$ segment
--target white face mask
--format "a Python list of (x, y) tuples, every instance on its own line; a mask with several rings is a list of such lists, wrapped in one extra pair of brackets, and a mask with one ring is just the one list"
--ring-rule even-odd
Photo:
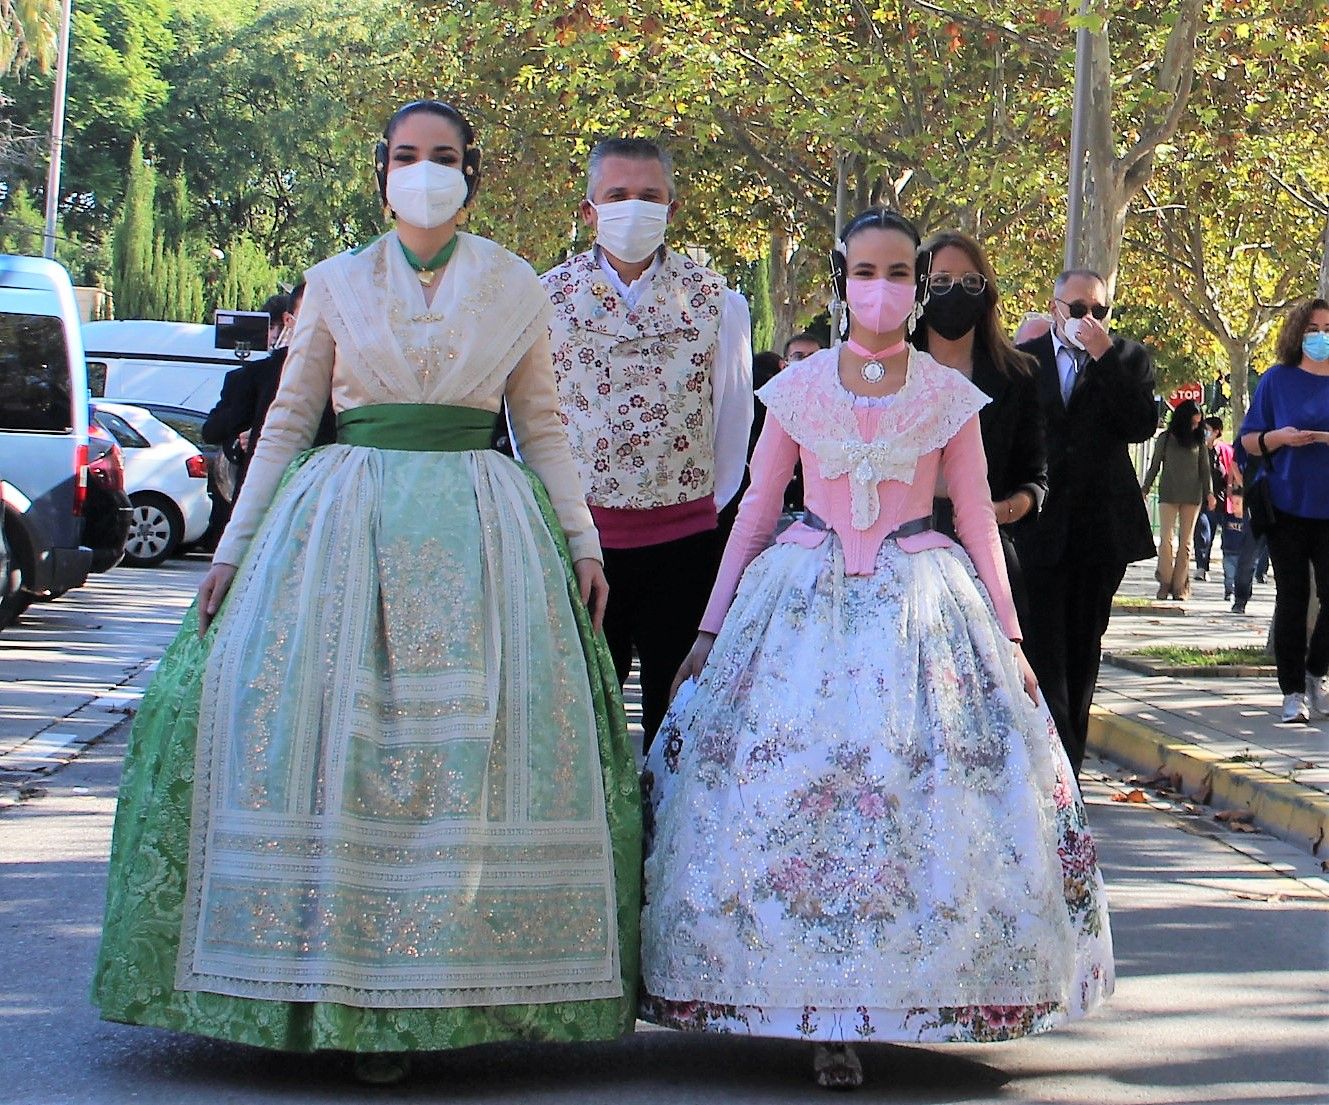
[(633, 264), (646, 260), (663, 245), (669, 216), (669, 205), (640, 200), (625, 200), (593, 206), (597, 214), (597, 243), (620, 261)]
[(459, 169), (425, 160), (390, 170), (387, 177), (386, 191), (388, 204), (403, 222), (422, 229), (430, 229), (443, 225), (457, 214), (466, 199), (467, 185), (465, 176)]
[(1066, 318), (1062, 323), (1062, 333), (1067, 343), (1079, 350), (1086, 349), (1079, 338), (1079, 331), (1083, 322), (1082, 318)]

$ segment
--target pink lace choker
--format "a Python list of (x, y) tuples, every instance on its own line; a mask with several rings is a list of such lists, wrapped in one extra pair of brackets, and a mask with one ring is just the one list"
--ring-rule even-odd
[(864, 381), (874, 384), (880, 382), (886, 373), (881, 359), (903, 352), (907, 347), (907, 342), (903, 339), (894, 344), (876, 352), (871, 351), (850, 337), (845, 343), (852, 353), (864, 358), (864, 363), (860, 368), (860, 375)]

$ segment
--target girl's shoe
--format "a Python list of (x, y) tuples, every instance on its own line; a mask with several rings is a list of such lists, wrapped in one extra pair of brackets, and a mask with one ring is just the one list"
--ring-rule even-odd
[(354, 1057), (354, 1073), (356, 1080), (362, 1084), (384, 1086), (400, 1084), (409, 1074), (411, 1066), (410, 1054), (403, 1052), (385, 1052), (381, 1053), (357, 1053)]
[(862, 1085), (863, 1079), (862, 1065), (852, 1047), (842, 1044), (817, 1044), (814, 1053), (814, 1068), (817, 1084), (823, 1088), (839, 1090), (855, 1089)]

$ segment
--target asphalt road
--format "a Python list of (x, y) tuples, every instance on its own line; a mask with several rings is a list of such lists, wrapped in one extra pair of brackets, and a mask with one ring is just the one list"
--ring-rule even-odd
[[(986, 1047), (867, 1047), (862, 1050), (868, 1081), (857, 1099), (882, 1102), (1212, 1103), (1329, 1103), (1329, 889), (1316, 862), (1260, 834), (1232, 833), (1204, 814), (1111, 800), (1129, 788), (1102, 771), (1086, 787), (1112, 901), (1119, 983), (1110, 1005), (1085, 1022), (1042, 1038)], [(295, 1105), (351, 1099), (466, 1102), (801, 1102), (820, 1093), (810, 1082), (810, 1049), (793, 1042), (699, 1037), (646, 1028), (616, 1043), (572, 1046), (497, 1045), (422, 1058), (411, 1083), (375, 1092), (354, 1083), (342, 1055), (289, 1056), (99, 1021), (86, 996), (99, 933), (108, 844), (125, 733), (121, 724), (64, 767), (36, 778), (34, 797), (0, 811), (0, 1101), (89, 1105), (267, 1102)], [(160, 652), (164, 629), (178, 616), (197, 567), (175, 572), (173, 588), (149, 572), (116, 579), (116, 601), (138, 588), (130, 609), (143, 626), (137, 661), (130, 629), (106, 644), (131, 668)], [(49, 679), (65, 678), (59, 657), (72, 651), (95, 663), (109, 610), (98, 616), (95, 608), (82, 629), (60, 619), (28, 627), (25, 648), (49, 653)], [(26, 679), (41, 682), (39, 666)]]

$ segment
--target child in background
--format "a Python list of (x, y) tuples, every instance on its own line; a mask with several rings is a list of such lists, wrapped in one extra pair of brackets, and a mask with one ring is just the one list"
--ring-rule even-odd
[(1245, 527), (1243, 513), (1243, 499), (1241, 487), (1236, 485), (1229, 490), (1226, 500), (1221, 529), (1221, 543), (1223, 559), (1224, 589), (1224, 600), (1233, 599), (1234, 593), (1238, 595), (1232, 611), (1242, 613), (1251, 591), (1251, 577), (1246, 577), (1244, 592), (1237, 587), (1239, 563), (1245, 542)]

